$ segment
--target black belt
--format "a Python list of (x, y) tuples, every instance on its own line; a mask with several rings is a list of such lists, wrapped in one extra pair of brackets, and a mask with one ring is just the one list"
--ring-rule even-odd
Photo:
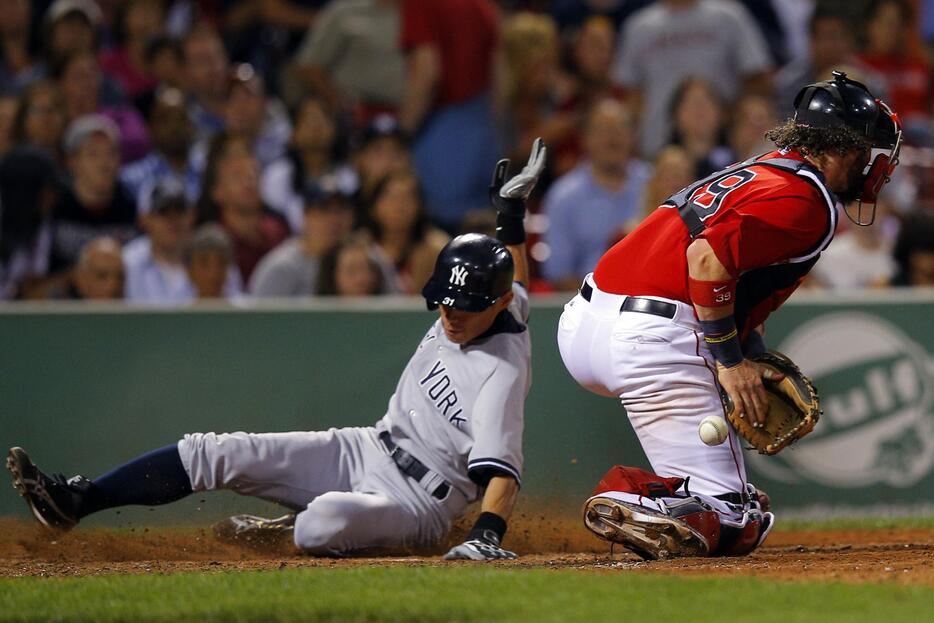
[[(675, 304), (643, 297), (631, 296), (627, 296), (624, 300), (620, 308), (621, 313), (625, 311), (652, 314), (670, 319), (674, 318), (677, 308)], [(593, 288), (590, 284), (585, 282), (580, 289), (580, 294), (586, 301), (590, 302), (593, 292)]]
[[(392, 441), (391, 435), (387, 432), (381, 432), (378, 436), (389, 452), (392, 459), (403, 473), (408, 476), (419, 482), (428, 474), (431, 470), (415, 457), (404, 450)], [(447, 482), (443, 482), (431, 492), (432, 496), (438, 499), (443, 499), (449, 494), (450, 486)]]

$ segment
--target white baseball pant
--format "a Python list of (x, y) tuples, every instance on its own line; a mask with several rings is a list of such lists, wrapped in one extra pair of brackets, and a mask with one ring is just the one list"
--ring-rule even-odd
[[(579, 294), (566, 305), (560, 319), (557, 337), (561, 356), (572, 377), (585, 388), (600, 395), (619, 397), (653, 470), (660, 476), (690, 477), (689, 491), (711, 495), (745, 491), (746, 476), (741, 448), (735, 431), (731, 428), (728, 440), (717, 446), (707, 446), (699, 438), (698, 425), (705, 416), (723, 414), (712, 356), (706, 346), (692, 307), (682, 302), (648, 296), (677, 306), (672, 319), (641, 312), (619, 312), (626, 296), (606, 293), (598, 290), (589, 274), (586, 281), (594, 288), (589, 302)], [(621, 461), (633, 462), (629, 457), (621, 457)]]

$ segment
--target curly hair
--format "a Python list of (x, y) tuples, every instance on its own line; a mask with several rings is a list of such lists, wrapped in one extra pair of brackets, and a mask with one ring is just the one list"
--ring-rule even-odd
[(783, 124), (768, 131), (764, 136), (772, 141), (781, 149), (793, 149), (812, 156), (816, 156), (826, 153), (834, 153), (843, 155), (854, 149), (862, 150), (871, 148), (871, 143), (853, 130), (846, 127), (828, 128), (818, 128), (805, 125), (797, 124), (792, 120), (788, 120)]

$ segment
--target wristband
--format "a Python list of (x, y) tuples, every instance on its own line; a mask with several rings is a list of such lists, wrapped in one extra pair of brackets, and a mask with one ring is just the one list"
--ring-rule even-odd
[(524, 216), (517, 216), (513, 214), (501, 212), (497, 214), (496, 225), (496, 238), (506, 245), (518, 245), (526, 242), (526, 234), (524, 224)]
[(736, 280), (710, 281), (702, 281), (689, 277), (688, 281), (690, 298), (695, 305), (712, 308), (723, 307), (734, 304), (735, 298)]
[(710, 350), (715, 361), (727, 368), (731, 368), (741, 363), (744, 358), (735, 322), (731, 315), (717, 320), (700, 320), (700, 326), (704, 334), (704, 339)]
[(490, 532), (495, 536), (497, 546), (501, 543), (507, 529), (507, 522), (497, 514), (489, 512), (482, 512), (476, 521), (468, 536), (468, 540), (491, 540), (488, 532)]
[(766, 352), (766, 348), (763, 337), (759, 332), (754, 329), (749, 332), (749, 333), (743, 345), (743, 351), (746, 358)]

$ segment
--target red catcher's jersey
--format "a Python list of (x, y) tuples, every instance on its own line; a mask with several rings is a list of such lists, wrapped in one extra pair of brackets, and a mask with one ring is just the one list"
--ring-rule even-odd
[[(837, 221), (837, 200), (815, 168), (805, 167), (796, 173), (754, 163), (729, 177), (720, 177), (701, 187), (692, 196), (694, 202), (704, 208), (702, 219), (706, 227), (698, 236), (707, 240), (718, 258), (730, 274), (738, 279), (735, 313), (738, 326), (745, 336), (749, 329), (760, 324), (789, 297), (832, 238)], [(658, 296), (691, 304), (688, 288), (687, 248), (692, 241), (677, 209), (663, 204), (632, 232), (605, 253), (595, 268), (594, 281), (601, 291), (617, 294)], [(804, 161), (798, 152), (771, 152), (756, 159), (783, 158)]]

